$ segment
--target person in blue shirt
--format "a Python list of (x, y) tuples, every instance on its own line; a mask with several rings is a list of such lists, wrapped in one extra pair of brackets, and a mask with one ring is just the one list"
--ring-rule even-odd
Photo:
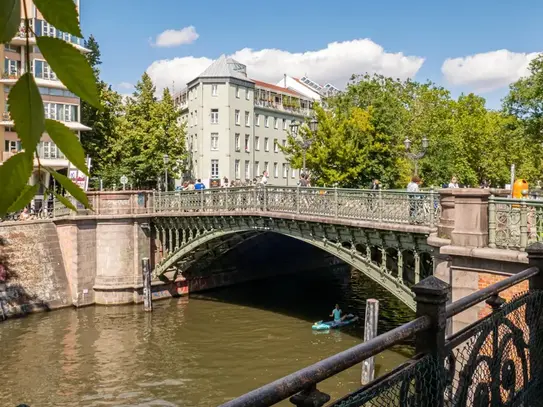
[(330, 317), (334, 317), (334, 322), (339, 322), (344, 320), (345, 316), (341, 317), (342, 311), (337, 303), (330, 316)]
[(197, 190), (200, 190), (205, 189), (205, 185), (201, 182), (201, 179), (198, 179), (197, 182), (194, 187), (196, 191)]

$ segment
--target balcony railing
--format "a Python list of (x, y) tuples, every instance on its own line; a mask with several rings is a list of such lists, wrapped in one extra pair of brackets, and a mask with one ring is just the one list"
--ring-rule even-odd
[(311, 109), (294, 106), (286, 106), (281, 103), (272, 102), (265, 100), (261, 100), (255, 99), (254, 104), (259, 107), (272, 109), (279, 110), (291, 113), (305, 115), (311, 115)]
[(4, 79), (18, 79), (22, 74), (22, 70), (18, 70), (14, 72), (12, 71), (8, 73), (9, 72), (3, 72), (1, 78)]

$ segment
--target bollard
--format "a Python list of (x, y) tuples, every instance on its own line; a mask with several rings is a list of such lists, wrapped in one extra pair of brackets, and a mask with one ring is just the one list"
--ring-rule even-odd
[[(375, 299), (368, 299), (366, 303), (364, 335), (364, 342), (371, 340), (377, 336), (378, 323), (379, 307), (379, 301)], [(362, 362), (361, 382), (362, 386), (367, 384), (374, 380), (375, 368), (375, 364), (374, 357), (370, 357)]]
[(152, 311), (152, 301), (151, 278), (151, 273), (149, 261), (149, 258), (143, 258), (142, 261), (143, 286), (143, 297), (144, 311)]

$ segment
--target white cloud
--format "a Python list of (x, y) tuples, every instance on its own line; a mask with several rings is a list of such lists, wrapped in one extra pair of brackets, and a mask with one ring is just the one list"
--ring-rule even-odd
[(132, 83), (126, 82), (122, 82), (117, 85), (117, 87), (120, 89), (126, 89), (130, 90), (134, 88), (134, 85)]
[(166, 30), (157, 36), (154, 46), (161, 47), (173, 47), (183, 45), (190, 44), (197, 40), (199, 36), (194, 26), (189, 26), (183, 28), (179, 30)]
[(442, 65), (442, 72), (448, 82), (453, 85), (464, 85), (469, 87), (478, 92), (486, 92), (507, 86), (511, 83), (528, 74), (528, 69), (530, 61), (537, 57), (538, 53), (516, 53), (503, 49), (500, 50), (477, 54), (469, 56), (456, 58), (448, 58)]
[[(329, 43), (327, 47), (319, 50), (297, 53), (276, 49), (254, 50), (247, 48), (235, 52), (231, 57), (247, 65), (247, 73), (250, 78), (276, 83), (282, 78), (285, 73), (291, 76), (298, 77), (305, 75), (322, 84), (329, 82), (338, 87), (343, 87), (353, 74), (376, 73), (404, 79), (414, 77), (424, 62), (424, 58), (417, 56), (407, 56), (402, 53), (393, 53), (387, 52), (379, 45), (368, 39), (359, 39), (350, 41)], [(175, 89), (179, 90), (205, 70), (214, 61), (210, 58), (189, 56), (165, 60), (154, 61), (146, 70), (155, 83), (159, 91), (165, 87), (171, 87), (175, 83)]]

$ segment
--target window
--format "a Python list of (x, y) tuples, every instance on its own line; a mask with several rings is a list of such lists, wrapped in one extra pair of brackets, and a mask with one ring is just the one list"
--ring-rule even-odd
[(239, 98), (240, 96), (240, 91), (239, 87), (236, 87), (236, 98)]
[(240, 160), (235, 160), (235, 177), (236, 179), (240, 179)]
[(236, 125), (240, 125), (240, 110), (235, 110), (235, 123)]
[(211, 124), (218, 124), (219, 122), (219, 110), (217, 109), (211, 109)]
[(218, 178), (219, 176), (219, 160), (217, 159), (212, 159), (211, 162), (211, 178)]
[(56, 35), (56, 31), (54, 27), (49, 24), (45, 21), (43, 21), (42, 24), (42, 35), (45, 36), (55, 37)]
[(50, 103), (46, 102), (44, 105), (45, 118), (56, 120), (68, 122), (78, 122), (78, 105), (71, 105), (56, 103)]
[(250, 162), (251, 161), (247, 160), (245, 162), (245, 179), (250, 179)]
[(254, 168), (254, 172), (255, 176), (260, 175), (260, 166), (259, 161), (255, 161)]
[(269, 174), (269, 164), (268, 162), (264, 162), (264, 171), (268, 172)]
[(212, 84), (211, 89), (212, 96), (218, 96), (218, 85), (216, 84)]
[(211, 150), (218, 150), (218, 144), (219, 140), (218, 137), (218, 133), (211, 133)]
[(260, 138), (259, 136), (255, 136), (255, 150), (258, 151), (260, 150)]
[(276, 161), (274, 164), (274, 177), (277, 178), (278, 178), (279, 174), (278, 176), (278, 164)]
[(274, 152), (277, 153), (279, 152), (279, 147), (277, 139), (274, 139)]
[(279, 125), (279, 120), (278, 118), (274, 118), (274, 128), (277, 129), (278, 129)]
[(6, 58), (5, 60), (4, 67), (4, 72), (8, 74), (9, 75), (18, 75), (20, 72), (20, 61), (12, 60)]
[(194, 114), (194, 125), (197, 126), (198, 124), (198, 113), (195, 109)]
[(240, 135), (239, 133), (235, 133), (235, 149), (236, 151), (240, 151)]
[(288, 176), (288, 168), (286, 163), (283, 163), (282, 166), (283, 178), (287, 178)]
[(249, 127), (250, 125), (250, 112), (246, 111), (245, 114), (245, 126)]
[(286, 139), (282, 140), (282, 146), (285, 147), (286, 147), (286, 140), (284, 140)]
[(250, 150), (250, 136), (251, 135), (247, 134), (245, 136), (245, 142), (244, 147), (246, 152), (249, 152)]
[(192, 111), (190, 114), (189, 122), (189, 126), (192, 126), (194, 122), (194, 118), (193, 113)]
[(295, 169), (293, 167), (291, 170), (291, 178), (295, 178), (296, 177), (295, 173)]
[(269, 127), (269, 116), (266, 116), (265, 119), (265, 127)]
[(255, 114), (255, 122), (256, 126), (260, 126), (260, 116), (259, 114)]
[(287, 126), (288, 122), (287, 119), (283, 119), (283, 130), (287, 130)]
[(20, 141), (15, 141), (5, 140), (5, 147), (4, 152), (20, 151), (22, 150), (22, 146)]
[(198, 136), (196, 133), (194, 136), (194, 151), (197, 152), (198, 148)]
[(249, 88), (245, 88), (245, 96), (246, 100), (250, 100), (250, 95)]
[(267, 136), (264, 140), (264, 145), (265, 143), (264, 149), (266, 152), (269, 151), (269, 139)]

